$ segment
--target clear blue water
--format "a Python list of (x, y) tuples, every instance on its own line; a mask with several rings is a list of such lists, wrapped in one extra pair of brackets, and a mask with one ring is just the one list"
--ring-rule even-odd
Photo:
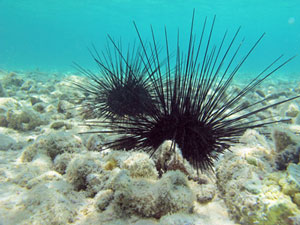
[[(256, 72), (260, 71), (277, 56), (283, 53), (287, 57), (300, 53), (300, 0), (250, 0), (246, 1), (236, 0), (187, 0), (183, 1), (171, 0), (160, 1), (156, 0), (88, 0), (84, 1), (74, 0), (0, 0), (0, 69), (11, 70), (33, 70), (38, 69), (42, 71), (74, 71), (71, 62), (75, 61), (86, 67), (96, 68), (87, 50), (91, 43), (96, 44), (98, 51), (104, 48), (108, 33), (116, 39), (121, 37), (124, 44), (138, 39), (131, 21), (136, 21), (144, 40), (151, 38), (150, 23), (154, 28), (158, 41), (164, 43), (163, 34), (164, 25), (166, 24), (171, 44), (175, 42), (178, 27), (183, 41), (188, 38), (193, 8), (196, 10), (196, 24), (195, 29), (199, 34), (205, 15), (211, 21), (215, 14), (217, 18), (214, 36), (218, 39), (222, 37), (224, 31), (228, 28), (231, 36), (241, 24), (242, 28), (240, 38), (246, 37), (244, 48), (245, 49), (255, 42), (262, 33), (266, 32), (266, 36), (241, 70), (247, 72)], [(300, 55), (281, 70), (282, 74), (300, 74)]]

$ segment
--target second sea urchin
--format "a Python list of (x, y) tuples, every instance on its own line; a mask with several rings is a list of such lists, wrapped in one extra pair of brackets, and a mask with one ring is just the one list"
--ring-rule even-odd
[[(234, 143), (238, 142), (240, 136), (248, 129), (266, 126), (270, 124), (283, 121), (270, 118), (259, 120), (253, 116), (258, 113), (280, 104), (300, 97), (296, 96), (273, 104), (266, 104), (268, 99), (264, 99), (250, 104), (243, 104), (244, 97), (252, 91), (268, 77), (292, 59), (292, 57), (274, 67), (274, 64), (279, 62), (282, 56), (275, 60), (240, 91), (230, 91), (233, 79), (243, 64), (259, 43), (265, 34), (259, 38), (245, 55), (235, 63), (243, 42), (235, 46), (236, 40), (241, 28), (239, 28), (230, 40), (228, 46), (224, 45), (227, 35), (227, 30), (223, 36), (219, 45), (211, 45), (215, 21), (214, 19), (208, 33), (206, 33), (207, 19), (204, 23), (200, 38), (196, 39), (193, 32), (194, 20), (194, 14), (193, 17), (189, 39), (187, 54), (181, 52), (178, 34), (175, 60), (171, 60), (167, 32), (165, 28), (166, 54), (166, 62), (163, 67), (160, 59), (161, 55), (157, 48), (157, 42), (152, 27), (152, 47), (147, 49), (135, 24), (135, 26), (143, 49), (144, 58), (149, 61), (143, 62), (148, 65), (149, 79), (155, 93), (152, 97), (156, 104), (151, 107), (144, 108), (145, 113), (135, 117), (129, 117), (125, 120), (117, 120), (113, 122), (104, 121), (99, 123), (109, 129), (103, 132), (119, 134), (118, 138), (105, 146), (126, 150), (137, 149), (149, 152), (151, 156), (165, 140), (172, 140), (171, 152), (177, 143), (184, 157), (198, 170), (212, 169), (214, 160)], [(150, 57), (154, 61), (150, 64)], [(207, 34), (207, 39), (203, 38)]]
[(93, 45), (93, 52), (90, 50), (91, 55), (99, 67), (101, 75), (96, 75), (91, 71), (84, 68), (75, 63), (76, 68), (82, 73), (88, 77), (90, 81), (87, 83), (76, 83), (75, 86), (85, 93), (87, 97), (85, 98), (81, 107), (82, 108), (82, 112), (86, 118), (97, 118), (104, 117), (108, 119), (123, 119), (128, 116), (137, 116), (144, 113), (146, 107), (152, 107), (151, 88), (149, 85), (147, 69), (148, 65), (143, 65), (141, 58), (141, 49), (134, 46), (128, 46), (127, 50), (124, 54), (121, 43), (116, 44), (109, 35), (110, 42), (105, 52), (99, 53)]

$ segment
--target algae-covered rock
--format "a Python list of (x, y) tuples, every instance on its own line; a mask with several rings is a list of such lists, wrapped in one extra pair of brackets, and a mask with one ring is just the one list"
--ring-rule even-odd
[(44, 173), (36, 177), (35, 177), (28, 182), (26, 186), (29, 189), (33, 188), (35, 186), (44, 182), (59, 181), (63, 180), (62, 176), (58, 173), (54, 171), (48, 171)]
[(295, 103), (291, 103), (288, 107), (288, 108), (285, 114), (287, 115), (285, 116), (293, 117), (297, 117), (300, 111), (299, 112), (299, 108)]
[(72, 105), (68, 102), (64, 100), (60, 100), (58, 103), (57, 107), (57, 111), (60, 113), (66, 113), (68, 109), (72, 108)]
[(265, 149), (269, 149), (270, 147), (270, 146), (266, 138), (257, 131), (252, 129), (248, 129), (243, 135), (240, 139), (240, 142), (245, 144), (250, 147), (260, 148)]
[(109, 159), (105, 164), (103, 168), (108, 171), (110, 171), (118, 167), (118, 161), (112, 157), (112, 158)]
[(165, 172), (168, 171), (175, 170), (179, 170), (185, 174), (192, 177), (194, 176), (194, 170), (187, 160), (183, 158), (182, 152), (181, 152), (180, 148), (176, 145), (172, 147), (173, 144), (171, 140), (166, 140), (160, 145), (153, 155), (153, 160), (160, 175)]
[(290, 145), (285, 150), (281, 152), (276, 154), (275, 160), (275, 164), (278, 170), (285, 170), (290, 163), (297, 163), (299, 162), (300, 150), (300, 146)]
[(280, 152), (287, 148), (290, 145), (294, 145), (297, 143), (295, 139), (296, 139), (295, 135), (290, 132), (291, 131), (280, 129), (274, 129), (272, 134), (274, 142), (275, 142), (275, 147), (277, 152)]
[(33, 85), (34, 87), (35, 83), (33, 80), (26, 80), (26, 82), (25, 80), (20, 88), (21, 90), (25, 91), (29, 91), (32, 87)]
[(45, 112), (45, 104), (41, 102), (34, 104), (33, 109), (38, 112), (41, 113)]
[(0, 150), (4, 150), (15, 149), (17, 144), (17, 142), (12, 138), (6, 135), (0, 133)]
[(29, 162), (33, 160), (37, 154), (39, 149), (35, 146), (37, 145), (32, 144), (32, 145), (27, 146), (23, 151), (20, 158), (21, 162)]
[(6, 114), (6, 119), (8, 123), (8, 127), (16, 130), (25, 131), (32, 130), (41, 125), (44, 125), (48, 123), (48, 122), (47, 118), (41, 116), (37, 113), (34, 111), (30, 109), (25, 109), (21, 110), (9, 110)]
[(131, 178), (128, 172), (123, 170), (115, 177), (111, 184), (111, 189), (115, 191), (114, 198), (115, 210), (117, 210), (121, 213), (130, 214), (130, 215), (134, 214), (143, 217), (152, 217), (159, 218), (170, 213), (174, 213), (180, 211), (187, 213), (191, 212), (193, 207), (193, 202), (195, 198), (194, 194), (188, 186), (186, 177), (181, 171), (169, 171), (163, 175), (161, 179), (157, 181), (153, 180)]
[(30, 96), (32, 97), (29, 98), (31, 105), (34, 105), (40, 102), (42, 102), (42, 100), (37, 97)]
[(3, 89), (2, 85), (0, 81), (0, 97), (5, 97), (6, 95), (4, 88)]
[(213, 199), (216, 195), (217, 191), (217, 189), (215, 185), (211, 184), (207, 183), (209, 184), (202, 184), (198, 189), (195, 194), (196, 194), (196, 198), (199, 203), (204, 204), (205, 204), (213, 200)]
[(246, 181), (244, 184), (245, 189), (251, 193), (255, 194), (259, 194), (261, 192), (262, 184), (262, 183), (259, 177), (256, 173), (253, 173), (252, 178)]
[(113, 194), (114, 194), (112, 190), (110, 189), (106, 189), (108, 190), (99, 191), (95, 197), (95, 206), (99, 211), (103, 211), (110, 203), (113, 199)]
[(54, 168), (57, 172), (61, 174), (65, 174), (66, 169), (70, 161), (74, 158), (74, 154), (66, 152), (61, 154), (60, 154), (55, 157), (54, 162)]
[(132, 152), (131, 156), (126, 160), (123, 163), (121, 167), (122, 168), (129, 170), (131, 178), (132, 177), (137, 177), (154, 178), (154, 179), (158, 177), (158, 173), (155, 167), (155, 165), (152, 159), (150, 159), (149, 155), (145, 153)]
[(298, 163), (299, 161), (300, 148), (299, 144), (300, 142), (300, 138), (290, 131), (290, 130), (277, 128), (273, 130), (273, 139), (275, 143), (275, 144), (276, 153), (275, 162), (277, 169), (283, 170), (287, 167), (289, 163)]
[(4, 115), (0, 115), (0, 127), (7, 127), (8, 125), (8, 121), (6, 120), (6, 116)]
[(89, 174), (87, 175), (85, 180), (86, 184), (86, 188), (84, 189), (85, 191), (86, 196), (91, 197), (95, 196), (98, 192), (103, 190), (107, 189), (107, 182), (112, 174), (110, 172), (101, 169), (100, 169), (97, 171), (93, 171)]
[(18, 166), (18, 170), (16, 170), (11, 179), (11, 181), (17, 184), (22, 187), (27, 187), (29, 182), (42, 174), (43, 174), (51, 170), (52, 164), (52, 163), (49, 157), (41, 154), (37, 156), (34, 160), (30, 162), (30, 164), (25, 163)]
[(78, 193), (74, 192), (71, 185), (64, 181), (60, 179), (55, 179), (51, 181), (45, 181), (36, 185), (31, 189), (24, 195), (24, 199), (20, 205), (23, 206), (23, 210), (25, 211), (25, 217), (22, 222), (22, 224), (37, 224), (41, 222), (45, 224), (68, 224), (73, 223), (78, 212), (78, 207), (84, 200), (83, 196)]
[(291, 184), (295, 184), (298, 189), (299, 193), (300, 191), (300, 166), (298, 163), (297, 165), (292, 163), (287, 167), (287, 172), (288, 174), (287, 179)]
[(10, 97), (6, 97), (4, 98), (0, 98), (0, 105), (1, 111), (2, 113), (7, 111), (9, 109), (14, 109), (16, 110), (21, 108), (21, 106), (16, 99)]
[(272, 204), (268, 204), (262, 215), (258, 214), (257, 216), (257, 220), (258, 224), (268, 225), (281, 224), (289, 224), (290, 219), (288, 218), (294, 216), (300, 213), (299, 209), (297, 207), (294, 203), (292, 203), (290, 199), (286, 197), (287, 198), (282, 198), (275, 201), (270, 203)]
[(102, 172), (101, 161), (99, 160), (99, 156), (97, 157), (96, 158), (94, 154), (87, 154), (83, 155), (76, 155), (71, 161), (68, 165), (66, 171), (66, 177), (68, 181), (72, 184), (77, 191), (87, 189), (88, 185), (88, 183), (87, 179), (88, 175), (95, 173), (97, 174)]
[(50, 127), (55, 130), (57, 130), (61, 128), (66, 126), (65, 122), (61, 121), (55, 121), (57, 122), (53, 122)]
[(80, 139), (75, 135), (71, 133), (67, 132), (53, 132), (46, 135), (42, 135), (38, 137), (36, 141), (31, 145), (26, 148), (23, 152), (21, 156), (21, 161), (26, 162), (32, 161), (37, 154), (44, 154), (48, 156), (53, 160), (57, 155), (65, 153), (72, 153), (79, 152), (84, 149), (84, 148)]
[(286, 177), (279, 180), (279, 185), (280, 185), (282, 189), (281, 188), (282, 193), (285, 193), (283, 194), (288, 195), (292, 197), (296, 194), (295, 193), (299, 192), (299, 188), (297, 187), (295, 183), (291, 183), (287, 181)]
[(25, 81), (16, 74), (17, 73), (12, 72), (10, 73), (9, 73), (2, 78), (2, 85), (6, 88), (16, 87), (20, 88), (24, 82)]
[[(295, 202), (295, 197), (298, 190), (292, 182), (287, 180), (287, 176), (285, 172), (274, 172), (267, 164), (264, 168), (255, 166), (255, 163), (248, 164), (247, 158), (242, 158), (234, 151), (231, 153), (226, 153), (221, 161), (218, 165), (216, 171), (218, 187), (224, 197), (224, 200), (232, 216), (238, 223), (245, 224), (260, 224), (264, 225), (285, 224), (290, 224), (290, 218), (299, 215), (300, 211)], [(291, 174), (296, 175), (292, 178), (297, 180), (298, 174), (295, 169), (295, 166), (291, 166), (289, 170)], [(262, 161), (266, 164), (272, 162)], [(251, 157), (258, 157), (255, 155), (251, 155)], [(262, 157), (257, 160), (262, 160)]]
[(102, 145), (103, 145), (105, 139), (104, 135), (100, 134), (93, 134), (89, 136), (85, 144), (88, 150), (93, 151), (98, 151), (102, 149)]
[(295, 202), (300, 209), (300, 192), (298, 193), (297, 193), (294, 195), (293, 202)]

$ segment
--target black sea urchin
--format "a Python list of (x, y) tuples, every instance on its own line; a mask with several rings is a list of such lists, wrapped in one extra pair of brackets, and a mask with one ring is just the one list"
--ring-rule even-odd
[(84, 100), (82, 106), (81, 104), (83, 114), (87, 118), (96, 118), (103, 117), (111, 119), (123, 119), (128, 116), (136, 116), (144, 113), (146, 107), (152, 107), (152, 99), (150, 94), (151, 90), (148, 80), (147, 64), (142, 64), (141, 52), (141, 48), (139, 48), (128, 46), (127, 52), (123, 54), (121, 44), (116, 44), (109, 35), (113, 48), (108, 43), (106, 51), (99, 54), (93, 45), (94, 53), (90, 52), (94, 60), (100, 69), (101, 76), (98, 76), (91, 71), (84, 68), (75, 63), (76, 68), (90, 79), (90, 82), (82, 84), (76, 83), (75, 85), (85, 93), (87, 97)]
[[(151, 26), (152, 42), (151, 48), (143, 48), (144, 58), (149, 60), (146, 65), (153, 65), (148, 68), (150, 82), (154, 89), (155, 93), (152, 97), (156, 103), (155, 106), (147, 108), (145, 113), (137, 117), (130, 117), (125, 121), (115, 121), (111, 123), (104, 121), (99, 123), (111, 129), (103, 132), (120, 134), (114, 142), (107, 143), (106, 147), (111, 147), (128, 150), (133, 149), (138, 149), (146, 151), (152, 155), (165, 140), (172, 140), (173, 147), (177, 144), (180, 148), (184, 157), (198, 170), (212, 169), (214, 160), (234, 143), (238, 142), (239, 138), (247, 129), (261, 127), (277, 122), (282, 122), (283, 120), (275, 121), (270, 118), (259, 120), (253, 117), (257, 113), (299, 97), (299, 96), (275, 103), (263, 106), (267, 99), (250, 104), (243, 104), (243, 98), (274, 72), (290, 61), (293, 57), (288, 59), (272, 69), (272, 68), (282, 57), (281, 55), (240, 91), (230, 91), (233, 79), (242, 65), (264, 36), (264, 33), (239, 61), (237, 56), (243, 43), (235, 44), (240, 28), (236, 32), (225, 47), (227, 32), (223, 35), (219, 45), (212, 45), (212, 40), (215, 18), (206, 35), (206, 18), (204, 23), (200, 38), (196, 39), (193, 32), (194, 20), (193, 16), (188, 47), (186, 56), (182, 53), (179, 44), (179, 33), (177, 40), (176, 58), (172, 60), (169, 53), (168, 35), (165, 28), (166, 54), (166, 63), (161, 67), (160, 60), (160, 54), (157, 49), (156, 39)], [(135, 24), (142, 47), (144, 43)], [(150, 63), (151, 56), (153, 56), (154, 62)]]

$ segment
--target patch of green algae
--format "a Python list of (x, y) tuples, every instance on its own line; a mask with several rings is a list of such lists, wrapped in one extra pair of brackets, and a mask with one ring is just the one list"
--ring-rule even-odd
[(300, 195), (299, 190), (292, 185), (287, 182), (286, 177), (286, 173), (282, 172), (276, 172), (270, 174), (264, 181), (263, 185), (262, 192), (259, 199), (260, 209), (257, 213), (250, 215), (249, 219), (254, 223), (263, 225), (286, 224), (291, 223), (289, 217), (300, 215), (300, 211), (297, 205), (293, 201), (300, 199)]
[(291, 216), (299, 215), (300, 211), (298, 210), (297, 205), (294, 204), (289, 197), (285, 197), (283, 198), (278, 200), (268, 206), (265, 211), (266, 215), (265, 219), (261, 220), (261, 224), (267, 225), (280, 224), (288, 224), (289, 218)]

